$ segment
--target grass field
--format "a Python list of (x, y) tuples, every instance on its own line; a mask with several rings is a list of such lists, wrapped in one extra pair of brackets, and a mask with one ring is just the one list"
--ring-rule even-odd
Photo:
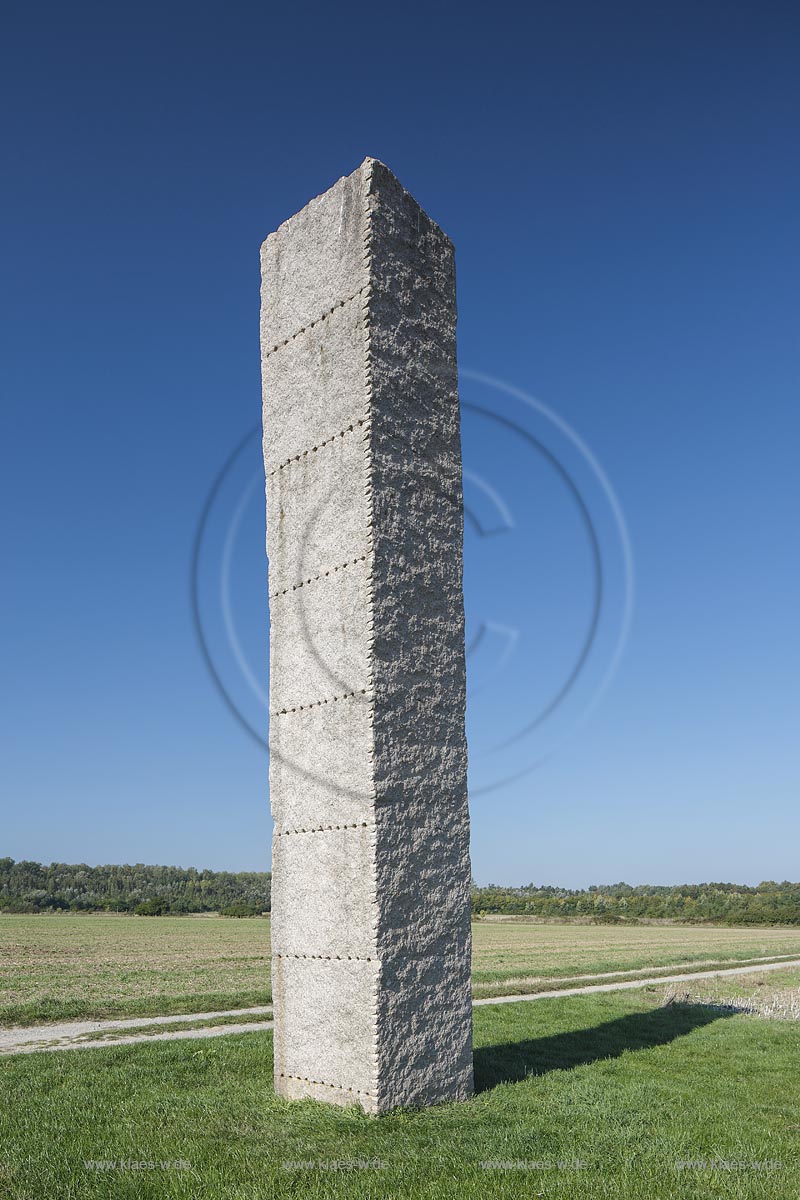
[(276, 1101), (271, 1084), (271, 1034), (232, 1035), (209, 1043), (162, 1043), (6, 1058), (0, 1065), (0, 1196), (15, 1200), (134, 1200), (258, 1200), (269, 1197), (435, 1198), (545, 1196), (560, 1200), (702, 1200), (760, 1198), (787, 1200), (800, 1194), (798, 1025), (743, 1016), (724, 1017), (705, 1007), (660, 1006), (660, 998), (641, 991), (485, 1007), (475, 1011), (476, 1097), (466, 1104), (374, 1118), (313, 1103)]
[(88, 1016), (117, 1016), (213, 1010), (262, 1004), (270, 1001), (269, 921), (195, 917), (140, 918), (128, 916), (4, 916), (0, 916), (0, 1024)]
[[(2, 915), (0, 919), (0, 1024), (62, 1019), (206, 1011), (266, 1004), (271, 999), (268, 920), (234, 920), (211, 917), (158, 917), (51, 915), (24, 916)], [(474, 924), (474, 992), (478, 996), (540, 990), (576, 976), (599, 973), (745, 962), (761, 956), (800, 955), (800, 929), (733, 929), (679, 926), (603, 926), (548, 924), (519, 921), (481, 921)]]
[(800, 954), (800, 929), (774, 928), (757, 929), (679, 926), (597, 926), (485, 920), (473, 923), (473, 983), (476, 996), (539, 990), (534, 984), (549, 983), (580, 975), (653, 969), (731, 964), (761, 957)]
[[(559, 1200), (751, 1200), (797, 1200), (800, 1191), (800, 1022), (721, 1012), (714, 1002), (798, 994), (800, 965), (777, 971), (595, 995), (482, 1007), (475, 1010), (476, 1097), (466, 1104), (369, 1118), (358, 1111), (276, 1100), (272, 1086), (272, 1035), (267, 1031), (200, 1042), (161, 1042), (5, 1057), (0, 1061), (0, 1200), (179, 1200), (259, 1200), (270, 1197), (426, 1198), (547, 1196)], [(262, 919), (5, 916), (0, 919), (0, 1012), (6, 1023), (60, 1017), (206, 1011), (266, 1003), (269, 998), (269, 927)], [(800, 953), (800, 930), (565, 925), (481, 920), (474, 927), (475, 992), (541, 991), (580, 975), (740, 962)], [(689, 1003), (664, 1004), (669, 994), (688, 995)]]
[(786, 966), (775, 972), (706, 979), (665, 986), (664, 995), (688, 995), (692, 1001), (713, 1003), (725, 998), (735, 999), (748, 997), (762, 993), (768, 995), (789, 989), (800, 992), (800, 967)]

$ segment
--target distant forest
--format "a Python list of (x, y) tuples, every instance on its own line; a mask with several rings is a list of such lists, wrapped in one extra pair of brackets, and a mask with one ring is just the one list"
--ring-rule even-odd
[(262, 872), (219, 872), (166, 866), (130, 865), (89, 866), (54, 863), (49, 865), (3, 858), (0, 862), (0, 911), (24, 913), (51, 911), (135, 913), (139, 915), (154, 915), (217, 912), (232, 916), (258, 915), (270, 909), (271, 874)]
[(615, 884), (590, 886), (587, 890), (575, 890), (531, 884), (517, 888), (491, 886), (483, 888), (473, 887), (472, 905), (474, 914), (513, 914), (552, 918), (585, 918), (601, 923), (633, 922), (637, 920), (668, 920), (689, 923), (718, 923), (734, 925), (800, 925), (800, 883), (765, 881), (753, 887), (732, 883), (684, 884), (667, 886)]
[[(63, 911), (135, 913), (142, 916), (207, 912), (218, 912), (228, 916), (255, 916), (270, 910), (271, 876), (268, 872), (221, 872), (144, 864), (97, 866), (35, 863), (4, 858), (0, 860), (0, 911), (23, 913)], [(719, 923), (733, 925), (800, 925), (800, 883), (766, 881), (754, 887), (730, 883), (687, 884), (671, 886), (614, 884), (576, 890), (530, 884), (520, 888), (472, 886), (472, 910), (476, 916), (499, 914), (587, 920), (599, 923), (634, 923), (640, 920), (667, 920), (690, 923)]]

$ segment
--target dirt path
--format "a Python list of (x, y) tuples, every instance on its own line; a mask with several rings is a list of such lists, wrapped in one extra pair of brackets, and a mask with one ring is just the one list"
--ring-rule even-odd
[[(0, 1029), (0, 1055), (71, 1049), (87, 1049), (144, 1042), (186, 1039), (202, 1039), (237, 1033), (260, 1032), (273, 1028), (273, 1020), (201, 1026), (191, 1029), (160, 1029), (151, 1033), (141, 1031), (149, 1028), (190, 1021), (208, 1021), (223, 1017), (267, 1015), (273, 1011), (271, 1006), (217, 1012), (76, 1022)], [(760, 973), (800, 965), (800, 958), (789, 961), (642, 978), (617, 982), (593, 984), (521, 995), (510, 995), (475, 999), (472, 1007), (526, 1002), (561, 997), (641, 988), (647, 986), (686, 982), (699, 979)], [(86, 1036), (101, 1034), (108, 1035), (101, 1038)]]
[[(230, 1024), (193, 1030), (169, 1030), (153, 1034), (139, 1032), (127, 1035), (120, 1031), (142, 1029), (192, 1021), (207, 1021), (224, 1017), (272, 1014), (272, 1005), (231, 1010), (149, 1017), (145, 1016), (117, 1019), (93, 1020), (46, 1024), (37, 1026), (0, 1029), (0, 1053), (20, 1053), (42, 1050), (84, 1047), (90, 1048), (109, 1043), (126, 1044), (142, 1040), (168, 1040), (213, 1035), (212, 1030), (223, 1032), (239, 1032), (241, 1027)], [(272, 1022), (246, 1023), (245, 1028), (272, 1028)], [(100, 1041), (93, 1037), (88, 1040), (80, 1040), (101, 1033), (108, 1033), (109, 1037)]]
[[(726, 960), (717, 958), (713, 959), (677, 962), (661, 968), (652, 965), (644, 967), (583, 974), (560, 978), (561, 983), (583, 983), (623, 977), (627, 980), (634, 976), (641, 976), (660, 969), (666, 971), (678, 972), (684, 969), (694, 969), (704, 967), (719, 969), (731, 969), (737, 960)], [(796, 962), (800, 962), (797, 955), (754, 956), (741, 960), (742, 968), (761, 963), (776, 963), (780, 965), (791, 965)], [(529, 975), (504, 978), (501, 982), (504, 987), (513, 984), (537, 984), (543, 982), (553, 982), (552, 977)], [(480, 986), (489, 987), (488, 983)]]
[(561, 989), (522, 995), (510, 995), (491, 998), (481, 998), (473, 1000), (473, 1007), (487, 1005), (529, 1001), (550, 998), (640, 988), (653, 985), (675, 983), (715, 977), (734, 976), (765, 972), (800, 965), (800, 960), (795, 960), (733, 968), (718, 969), (679, 974), (655, 976), (655, 977)]

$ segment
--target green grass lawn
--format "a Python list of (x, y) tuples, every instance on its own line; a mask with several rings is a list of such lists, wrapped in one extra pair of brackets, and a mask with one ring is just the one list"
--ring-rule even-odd
[[(519, 1197), (714, 1200), (718, 1197), (788, 1199), (800, 1196), (800, 1031), (796, 1023), (719, 1016), (706, 1007), (660, 1007), (650, 993), (632, 992), (486, 1007), (475, 1011), (476, 1097), (468, 1103), (375, 1118), (310, 1102), (276, 1100), (272, 1087), (271, 1034), (235, 1035), (205, 1043), (164, 1043), (12, 1057), (0, 1061), (0, 1195), (15, 1200), (91, 1200), (102, 1197), (208, 1200), (259, 1200), (263, 1197)], [(86, 1161), (170, 1163), (165, 1167), (90, 1169)]]
[[(228, 920), (215, 917), (177, 917), (143, 918), (107, 915), (4, 915), (0, 915), (0, 1023), (6, 1024), (86, 1017), (106, 1017), (195, 1012), (262, 1005), (271, 1000), (268, 919)], [(474, 924), (473, 980), (476, 996), (542, 990), (572, 976), (592, 973), (746, 961), (761, 955), (800, 955), (800, 928), (736, 929), (682, 926), (597, 926), (485, 920)]]

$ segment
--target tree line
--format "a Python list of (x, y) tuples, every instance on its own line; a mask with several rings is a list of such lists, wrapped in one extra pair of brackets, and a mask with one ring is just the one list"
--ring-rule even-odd
[[(0, 859), (0, 911), (23, 913), (64, 911), (81, 912), (116, 912), (148, 915), (217, 912), (232, 916), (258, 915), (270, 911), (271, 879), (270, 872), (219, 872), (167, 866), (131, 865), (42, 864), (5, 858)], [(736, 925), (800, 925), (800, 883), (765, 881), (754, 887), (732, 883), (681, 884), (676, 886), (613, 884), (570, 889), (532, 884), (520, 887), (478, 886), (472, 881), (472, 911), (478, 917), (491, 914), (524, 915), (545, 918), (578, 918), (607, 923), (660, 919), (691, 923), (709, 922)]]
[(271, 876), (270, 872), (219, 872), (186, 868), (137, 864), (90, 866), (85, 864), (41, 863), (3, 858), (0, 862), (0, 911), (24, 913), (64, 911), (81, 912), (115, 912), (154, 915), (217, 912), (232, 916), (258, 915), (270, 910)]
[(472, 888), (472, 912), (479, 916), (485, 914), (527, 915), (548, 918), (588, 918), (605, 923), (660, 919), (690, 923), (708, 922), (738, 925), (800, 925), (800, 883), (765, 881), (753, 887), (732, 883), (713, 883), (670, 885), (631, 885), (624, 883), (591, 886), (586, 889), (570, 889), (532, 884), (515, 888), (495, 886)]

